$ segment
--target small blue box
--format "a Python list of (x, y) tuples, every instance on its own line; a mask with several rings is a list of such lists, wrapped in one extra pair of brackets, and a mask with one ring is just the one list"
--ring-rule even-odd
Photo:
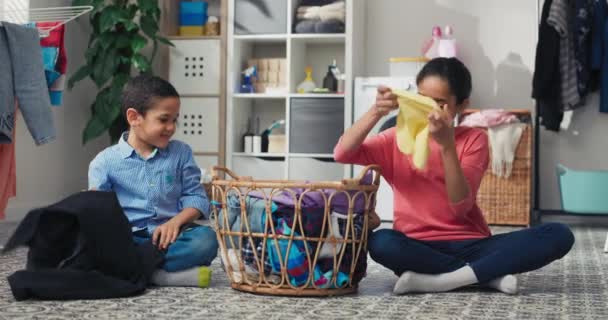
[(203, 1), (191, 2), (193, 1), (181, 1), (180, 4), (180, 13), (179, 18), (181, 26), (202, 26), (207, 22), (208, 14), (207, 16), (208, 3)]

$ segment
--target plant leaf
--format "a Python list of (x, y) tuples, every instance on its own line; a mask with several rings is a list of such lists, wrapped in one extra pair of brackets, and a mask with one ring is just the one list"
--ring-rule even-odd
[(73, 6), (79, 6), (90, 5), (92, 4), (92, 0), (73, 0), (72, 3)]
[(115, 44), (116, 48), (126, 48), (130, 46), (131, 44), (131, 38), (126, 34), (123, 33), (117, 36)]
[(135, 34), (131, 40), (131, 47), (133, 51), (134, 52), (138, 52), (145, 47), (148, 41), (147, 39), (142, 36), (138, 34)]
[(170, 46), (175, 47), (173, 43), (169, 40), (168, 39), (161, 36), (156, 36), (155, 39), (163, 44)]
[(158, 25), (156, 21), (152, 18), (150, 16), (144, 15), (145, 16), (141, 16), (140, 21), (141, 28), (145, 35), (153, 39), (158, 31)]
[(83, 132), (82, 141), (83, 145), (97, 137), (101, 135), (107, 128), (98, 118), (94, 117), (90, 118)]
[(134, 67), (143, 72), (147, 72), (150, 68), (150, 64), (146, 57), (138, 53), (132, 57), (132, 62), (134, 66)]
[(119, 97), (114, 94), (114, 91), (113, 91), (109, 87), (105, 88), (98, 94), (94, 104), (93, 116), (99, 120), (106, 128), (110, 127), (118, 115), (120, 114)]
[(125, 21), (124, 23), (123, 21), (124, 28), (125, 26), (126, 31), (131, 32), (138, 29), (139, 28), (137, 24), (136, 24), (132, 21)]
[(120, 73), (116, 75), (115, 76), (112, 82), (111, 91), (111, 93), (118, 101), (122, 93), (124, 87), (130, 78), (130, 74)]
[(137, 2), (140, 9), (140, 10), (148, 12), (154, 10), (156, 7), (157, 9), (157, 4), (156, 0), (138, 0)]
[(115, 34), (108, 32), (106, 32), (101, 34), (98, 38), (98, 42), (105, 51), (107, 49), (115, 43), (116, 39), (117, 39)]
[(75, 83), (83, 79), (89, 75), (91, 74), (91, 69), (89, 65), (83, 65), (71, 76), (68, 82), (68, 89), (73, 89)]
[(108, 7), (104, 9), (101, 13), (101, 18), (100, 16), (99, 24), (100, 32), (110, 31), (114, 27), (115, 23), (119, 22), (120, 9), (115, 6), (108, 6)]

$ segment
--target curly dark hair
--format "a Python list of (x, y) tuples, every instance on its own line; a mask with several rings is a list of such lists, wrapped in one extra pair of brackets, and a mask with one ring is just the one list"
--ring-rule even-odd
[(442, 79), (448, 83), (451, 92), (456, 98), (458, 104), (462, 103), (469, 98), (472, 90), (472, 83), (470, 71), (467, 68), (461, 61), (455, 58), (446, 58), (441, 57), (433, 59), (424, 65), (422, 69), (418, 74), (416, 80), (418, 85), (424, 79), (429, 76), (436, 76)]
[(126, 120), (126, 115), (127, 109), (131, 108), (135, 109), (139, 113), (145, 116), (147, 110), (151, 109), (158, 98), (176, 97), (179, 98), (179, 95), (175, 88), (167, 81), (161, 78), (147, 74), (141, 74), (129, 80), (124, 89), (121, 99), (121, 111)]

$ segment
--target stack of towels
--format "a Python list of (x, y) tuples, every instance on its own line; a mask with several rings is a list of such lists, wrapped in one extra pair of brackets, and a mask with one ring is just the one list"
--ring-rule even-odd
[(296, 23), (294, 27), (295, 33), (344, 33), (345, 27), (345, 17), (346, 9), (344, 1), (324, 0), (304, 0), (298, 8), (296, 14)]

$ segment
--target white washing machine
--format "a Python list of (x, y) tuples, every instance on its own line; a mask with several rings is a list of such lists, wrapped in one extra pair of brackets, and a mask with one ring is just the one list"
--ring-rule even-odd
[[(354, 96), (354, 121), (360, 118), (373, 104), (376, 97), (377, 88), (380, 84), (391, 88), (402, 89), (416, 92), (416, 87), (415, 76), (411, 77), (360, 77), (355, 79)], [(382, 177), (377, 197), (376, 211), (382, 221), (393, 221), (393, 194), (392, 189), (388, 183)], [(369, 135), (374, 135), (378, 133), (382, 125), (393, 116), (397, 114), (397, 110), (382, 118), (372, 130)], [(354, 176), (357, 176), (362, 169), (362, 166), (354, 166)]]

